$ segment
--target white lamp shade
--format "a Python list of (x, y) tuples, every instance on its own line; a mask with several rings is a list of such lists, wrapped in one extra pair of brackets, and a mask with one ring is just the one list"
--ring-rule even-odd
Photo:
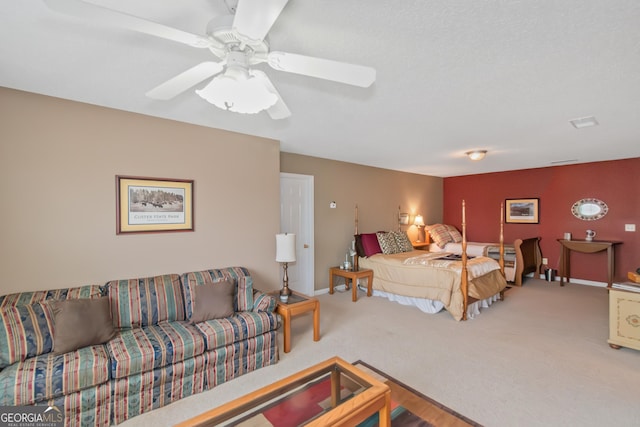
[(414, 222), (414, 225), (420, 227), (425, 225), (422, 215), (416, 215)]
[(266, 74), (257, 70), (251, 70), (248, 72), (243, 69), (234, 69), (234, 67), (229, 67), (225, 73), (214, 77), (208, 85), (201, 90), (196, 90), (196, 93), (204, 99), (221, 109), (239, 113), (254, 114), (271, 107), (277, 102), (278, 96), (271, 92), (265, 85)]
[(296, 262), (296, 251), (295, 234), (287, 233), (282, 234), (276, 234), (276, 262)]

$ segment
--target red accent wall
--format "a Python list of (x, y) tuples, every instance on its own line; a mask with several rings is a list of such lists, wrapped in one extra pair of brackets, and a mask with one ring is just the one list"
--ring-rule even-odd
[[(464, 176), (444, 178), (443, 222), (461, 227), (461, 200), (466, 200), (467, 237), (469, 241), (497, 241), (499, 236), (500, 205), (505, 199), (540, 198), (539, 224), (504, 224), (504, 234), (506, 243), (521, 238), (540, 236), (543, 257), (548, 257), (550, 268), (559, 268), (561, 245), (556, 241), (567, 232), (572, 233), (573, 239), (584, 239), (586, 229), (594, 229), (597, 233), (595, 240), (615, 240), (624, 242), (615, 249), (616, 263), (614, 280), (624, 281), (628, 271), (635, 271), (640, 265), (640, 158), (629, 159)], [(573, 278), (602, 282), (607, 282), (606, 253), (586, 254), (571, 252), (571, 274)], [(597, 198), (606, 203), (609, 209), (605, 217), (595, 221), (586, 221), (575, 218), (571, 212), (572, 205), (581, 198)], [(625, 232), (624, 224), (636, 224), (637, 232)]]

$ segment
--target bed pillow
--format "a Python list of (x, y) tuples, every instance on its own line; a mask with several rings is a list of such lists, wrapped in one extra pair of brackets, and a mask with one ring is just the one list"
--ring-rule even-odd
[(392, 231), (393, 232), (389, 232), (394, 236), (396, 243), (399, 252), (408, 252), (413, 250), (413, 246), (410, 241), (407, 235), (406, 231), (400, 231), (396, 232)]
[(462, 242), (462, 236), (458, 229), (451, 225), (446, 225), (447, 228), (451, 236), (452, 240), (454, 243), (458, 243)]
[(376, 235), (382, 251), (382, 253), (387, 254), (394, 254), (400, 252), (396, 243), (395, 237), (392, 233), (382, 232), (377, 232)]
[(51, 302), (54, 318), (54, 335), (53, 354), (62, 354), (89, 346), (102, 344), (113, 338), (116, 333), (112, 321), (109, 298), (96, 298), (94, 299), (75, 299)]
[(199, 323), (207, 320), (224, 318), (232, 316), (234, 313), (235, 283), (230, 280), (223, 280), (215, 282), (203, 284), (195, 287), (195, 294), (192, 315), (190, 319), (191, 323)]
[(0, 307), (0, 370), (17, 362), (22, 361), (28, 358), (52, 352), (53, 346), (53, 313), (48, 303), (38, 303), (33, 305), (13, 306)]
[(362, 244), (366, 258), (371, 256), (382, 252), (381, 248), (378, 241), (376, 233), (368, 233), (364, 234), (361, 234), (361, 238)]
[(436, 224), (425, 227), (429, 233), (431, 238), (434, 242), (437, 245), (441, 248), (444, 248), (446, 244), (453, 241), (451, 234), (446, 226), (442, 224)]

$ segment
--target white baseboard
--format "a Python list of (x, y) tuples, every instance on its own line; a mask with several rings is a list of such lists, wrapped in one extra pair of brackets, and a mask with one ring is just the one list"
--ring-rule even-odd
[[(351, 289), (347, 290), (345, 284), (340, 284), (342, 285), (335, 285), (334, 287), (334, 291), (341, 292), (351, 292)], [(314, 296), (322, 295), (325, 294), (329, 293), (329, 287), (327, 287), (322, 289), (316, 290), (314, 292)], [(358, 285), (362, 291), (363, 290), (366, 291), (366, 288), (362, 290), (361, 284), (360, 286), (360, 281), (358, 278)]]
[[(577, 284), (598, 287), (602, 287), (606, 288), (608, 284), (605, 282), (600, 282), (581, 279), (571, 278), (571, 280), (570, 284)], [(541, 280), (545, 280), (545, 276), (541, 274), (538, 278)], [(556, 282), (560, 282), (560, 278), (556, 276), (555, 281)]]
[[(571, 278), (570, 284), (575, 284), (606, 288), (608, 284), (605, 282), (600, 282), (581, 279)], [(322, 289), (316, 290), (314, 292), (314, 296), (321, 295), (329, 293), (329, 288), (327, 287)], [(340, 292), (345, 292), (347, 287), (343, 284), (334, 286), (334, 290)], [(544, 275), (538, 275), (538, 279), (546, 281)], [(554, 282), (560, 282), (560, 278), (557, 276)], [(533, 273), (526, 276), (529, 277), (535, 277)]]

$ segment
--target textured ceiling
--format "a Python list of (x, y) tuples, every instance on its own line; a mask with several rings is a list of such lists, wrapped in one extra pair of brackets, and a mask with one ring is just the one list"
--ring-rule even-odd
[[(210, 52), (118, 28), (111, 28), (54, 13), (39, 0), (12, 0), (0, 5), (0, 86), (196, 124), (281, 140), (283, 151), (441, 177), (567, 164), (635, 157), (640, 156), (640, 3), (636, 0), (502, 0), (488, 1), (458, 0), (350, 0), (290, 0), (269, 34), (271, 49), (372, 66), (377, 70), (377, 80), (371, 88), (364, 89), (273, 70), (264, 64), (257, 66), (268, 74), (293, 114), (288, 120), (272, 121), (266, 114), (242, 115), (219, 110), (189, 91), (169, 101), (155, 101), (144, 97), (148, 90), (200, 62), (213, 59)], [(204, 34), (208, 19), (227, 12), (224, 0), (91, 0), (97, 4), (122, 11), (193, 33)], [(569, 123), (570, 119), (594, 115), (600, 126), (575, 130)], [(488, 149), (486, 159), (472, 163), (463, 154), (472, 149)]]

